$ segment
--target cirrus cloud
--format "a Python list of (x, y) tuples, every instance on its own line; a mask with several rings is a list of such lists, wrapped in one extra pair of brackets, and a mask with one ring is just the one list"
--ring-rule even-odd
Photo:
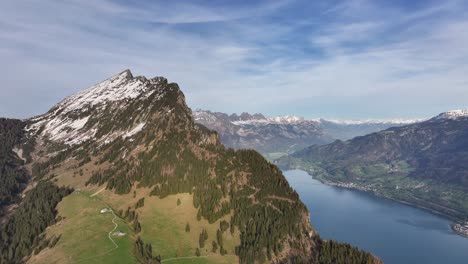
[(161, 75), (179, 83), (186, 95), (189, 106), (227, 112), (263, 112), (270, 115), (295, 114), (308, 117), (357, 118), (427, 117), (452, 108), (467, 108), (468, 104), (462, 98), (468, 98), (468, 20), (466, 4), (458, 1), (432, 2), (416, 5), (400, 2), (374, 1), (319, 2), (301, 1), (260, 1), (254, 4), (249, 1), (241, 1), (210, 4), (205, 2), (183, 1), (172, 2), (162, 1), (83, 0), (49, 1), (26, 0), (4, 2), (0, 11), (0, 69), (3, 74), (0, 101), (0, 116), (26, 117), (42, 113), (65, 96), (94, 84), (126, 68), (130, 68), (136, 74), (151, 76)]

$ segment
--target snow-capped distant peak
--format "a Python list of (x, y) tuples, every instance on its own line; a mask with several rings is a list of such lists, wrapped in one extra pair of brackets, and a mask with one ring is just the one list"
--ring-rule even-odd
[(468, 109), (460, 109), (458, 110), (453, 110), (442, 113), (435, 117), (435, 119), (457, 119), (463, 117), (468, 117)]
[(294, 123), (301, 122), (305, 120), (303, 117), (299, 117), (292, 115), (286, 115), (284, 116), (280, 116), (269, 118), (269, 120), (279, 123)]
[(303, 122), (306, 120), (302, 117), (299, 117), (291, 115), (287, 115), (283, 116), (280, 116), (255, 119), (246, 120), (234, 121), (231, 123), (239, 125), (246, 124), (256, 124), (260, 123), (277, 124), (291, 124)]
[(314, 123), (318, 124), (326, 122), (341, 125), (374, 125), (378, 124), (385, 125), (406, 125), (421, 122), (428, 119), (375, 119), (353, 120), (330, 119), (324, 118), (308, 119), (292, 115), (266, 117), (260, 114), (251, 115), (247, 113), (242, 113), (243, 119), (234, 114), (229, 117), (238, 117), (233, 120), (223, 113), (215, 113), (198, 109), (194, 113), (194, 117), (196, 121), (214, 123), (220, 116), (224, 116), (234, 125), (277, 124), (289, 124), (310, 123)]

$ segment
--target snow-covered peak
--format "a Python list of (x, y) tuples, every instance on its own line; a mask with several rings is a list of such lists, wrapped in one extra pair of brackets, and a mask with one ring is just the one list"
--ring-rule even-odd
[[(92, 107), (107, 102), (120, 101), (126, 99), (132, 99), (136, 98), (142, 94), (147, 94), (149, 87), (148, 85), (144, 85), (148, 80), (141, 78), (134, 78), (130, 70), (126, 70), (98, 84), (69, 97), (66, 98), (55, 107), (55, 111), (59, 111), (62, 113), (66, 113), (84, 108)], [(152, 91), (149, 91), (148, 97)]]
[(456, 119), (464, 117), (468, 117), (468, 109), (460, 109), (458, 110), (453, 110), (442, 113), (435, 117), (435, 119)]
[[(107, 107), (112, 107), (113, 111), (118, 111), (125, 108), (130, 101), (149, 98), (152, 94), (157, 93), (155, 98), (159, 99), (163, 97), (166, 91), (158, 84), (168, 81), (161, 77), (150, 79), (143, 77), (134, 77), (129, 69), (118, 74), (76, 94), (68, 97), (56, 105), (47, 113), (32, 119), (32, 124), (26, 128), (31, 133), (40, 132), (41, 136), (46, 137), (51, 140), (64, 143), (70, 145), (78, 144), (95, 136), (101, 122), (107, 117), (103, 116)], [(134, 128), (130, 127), (130, 132), (124, 131), (116, 132), (112, 134), (112, 138), (116, 138), (119, 134), (127, 133), (126, 137), (129, 137), (138, 132), (144, 127), (140, 125)]]
[(286, 116), (266, 117), (266, 118), (262, 116), (263, 118), (254, 119), (246, 120), (234, 121), (231, 123), (239, 125), (246, 124), (257, 124), (261, 123), (270, 124), (291, 124), (300, 123), (306, 121), (304, 118), (291, 115), (284, 115)]
[[(261, 125), (261, 126), (269, 124), (310, 124), (314, 123), (317, 125), (325, 126), (330, 123), (342, 126), (382, 126), (386, 127), (393, 126), (401, 126), (413, 124), (429, 120), (429, 118), (411, 119), (396, 118), (390, 119), (368, 119), (354, 120), (325, 118), (306, 118), (290, 115), (267, 117), (261, 114), (255, 114), (243, 113), (240, 115), (233, 114), (229, 115), (221, 112), (213, 112), (200, 109), (196, 109), (193, 113), (195, 121), (202, 123), (213, 123), (221, 120), (236, 125)], [(468, 117), (468, 109), (461, 109), (457, 110), (453, 110), (442, 113), (431, 119), (456, 119), (464, 117)]]
[(424, 119), (376, 119), (354, 120), (349, 120), (327, 119), (320, 118), (318, 119), (305, 119), (305, 118), (292, 115), (287, 115), (283, 116), (269, 117), (265, 119), (256, 119), (244, 121), (237, 121), (232, 123), (237, 124), (244, 124), (265, 123), (288, 124), (295, 124), (307, 122), (312, 122), (319, 123), (328, 122), (340, 125), (364, 125), (385, 124), (389, 124), (402, 125), (411, 124), (419, 122), (424, 121)]
[(303, 117), (299, 117), (292, 115), (286, 115), (284, 116), (280, 116), (269, 118), (270, 121), (273, 121), (279, 123), (296, 123), (301, 122), (305, 120)]
[(192, 113), (195, 121), (199, 123), (211, 123), (216, 121), (217, 119), (216, 117), (210, 114), (203, 112), (195, 111)]
[[(305, 119), (305, 118), (292, 115), (266, 117), (260, 114), (251, 115), (247, 113), (244, 113), (239, 116), (233, 114), (229, 116), (226, 114), (217, 112), (215, 113), (208, 111), (197, 109), (193, 114), (196, 121), (212, 123), (221, 118), (222, 118), (235, 125), (253, 125), (257, 124), (261, 125), (266, 124), (289, 124), (310, 123), (314, 123), (318, 124), (323, 123), (333, 123), (339, 125), (406, 125), (424, 121), (426, 119), (374, 119), (352, 120), (328, 119), (323, 118), (311, 119)], [(237, 118), (242, 116), (245, 118)]]

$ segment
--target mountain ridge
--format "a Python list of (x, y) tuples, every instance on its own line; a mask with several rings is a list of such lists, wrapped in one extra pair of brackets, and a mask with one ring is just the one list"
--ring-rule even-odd
[(444, 214), (458, 221), (462, 221), (468, 217), (468, 199), (465, 195), (468, 189), (468, 169), (466, 165), (468, 161), (468, 116), (461, 111), (455, 111), (456, 115), (452, 115), (453, 111), (449, 111), (423, 122), (399, 127), (395, 127), (344, 141), (338, 141), (322, 146), (312, 146), (275, 161), (283, 168), (301, 168), (308, 171), (312, 175), (328, 183), (368, 191), (378, 195), (409, 203)]
[(290, 116), (267, 117), (261, 113), (254, 114), (244, 113), (240, 115), (244, 117), (240, 119), (237, 114), (229, 114), (198, 109), (193, 112), (195, 121), (213, 130), (217, 131), (220, 136), (221, 141), (227, 146), (235, 149), (252, 148), (258, 151), (270, 159), (278, 158), (279, 156), (294, 152), (314, 144), (321, 145), (330, 143), (337, 139), (347, 139), (377, 131), (386, 129), (392, 126), (400, 126), (415, 122), (415, 120), (392, 120), (380, 121), (376, 120), (358, 121), (330, 121), (323, 119), (305, 119), (301, 117), (294, 116)]
[[(5, 244), (0, 250), (8, 262), (23, 256), (28, 262), (41, 263), (41, 259), (59, 262), (60, 256), (64, 254), (79, 260), (81, 252), (93, 252), (93, 244), (77, 243), (69, 231), (81, 221), (86, 221), (95, 230), (102, 229), (93, 222), (79, 217), (85, 211), (90, 219), (99, 219), (97, 208), (75, 207), (83, 203), (95, 206), (90, 199), (95, 195), (111, 207), (120, 223), (130, 234), (115, 240), (125, 253), (143, 263), (159, 263), (162, 259), (180, 256), (171, 248), (160, 246), (165, 244), (176, 248), (182, 246), (172, 239), (174, 234), (166, 232), (148, 223), (149, 219), (174, 218), (167, 224), (178, 232), (185, 226), (198, 226), (201, 232), (198, 248), (189, 232), (181, 235), (185, 242), (181, 249), (188, 256), (205, 255), (204, 242), (208, 234), (213, 240), (213, 252), (219, 257), (234, 255), (240, 263), (268, 262), (283, 263), (304, 263), (330, 257), (328, 249), (341, 258), (359, 259), (367, 263), (378, 263), (377, 259), (350, 246), (322, 241), (311, 225), (308, 211), (277, 167), (269, 163), (255, 151), (226, 149), (219, 141), (217, 133), (195, 123), (190, 109), (186, 104), (184, 95), (177, 85), (162, 78), (133, 77), (130, 71), (125, 71), (86, 90), (66, 98), (45, 114), (26, 121), (25, 138), (17, 147), (28, 156), (25, 166), (32, 176), (32, 182), (46, 189), (63, 188), (61, 192), (68, 195), (70, 187), (76, 190), (57, 205), (58, 209), (37, 227), (41, 236), (32, 233), (21, 238), (19, 246), (12, 248)], [(156, 218), (151, 217), (152, 211), (145, 204), (157, 207), (178, 196), (192, 201), (187, 208), (196, 213), (175, 218), (171, 215), (180, 204), (179, 200)], [(52, 192), (46, 192), (36, 200), (27, 198), (28, 204), (12, 213), (11, 220), (37, 206), (29, 203), (43, 203)], [(10, 228), (2, 231), (1, 237), (15, 237)], [(23, 223), (10, 223), (21, 229)], [(26, 197), (37, 194), (31, 191), (26, 193)], [(67, 210), (77, 210), (71, 216)]]
[(455, 110), (451, 110), (446, 112), (444, 112), (432, 118), (435, 119), (456, 119), (461, 118), (468, 117), (468, 109), (459, 109)]
[[(242, 122), (261, 123), (265, 122), (288, 123), (297, 123), (310, 121), (319, 123), (324, 122), (329, 122), (337, 124), (350, 125), (378, 124), (383, 124), (387, 123), (394, 124), (409, 124), (421, 122), (427, 120), (423, 118), (415, 119), (394, 118), (382, 119), (345, 119), (323, 118), (306, 118), (299, 116), (293, 115), (289, 115), (269, 116), (259, 113), (251, 114), (247, 112), (243, 112), (239, 115), (235, 113), (229, 114), (197, 108), (194, 112), (198, 114), (201, 119), (204, 113), (208, 113), (226, 116), (228, 120), (232, 122)], [(463, 110), (451, 110), (455, 113), (459, 111), (465, 111)], [(452, 111), (448, 111), (448, 113)]]

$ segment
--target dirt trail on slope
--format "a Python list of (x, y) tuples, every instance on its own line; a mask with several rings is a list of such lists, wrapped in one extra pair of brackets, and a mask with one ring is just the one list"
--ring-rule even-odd
[[(115, 250), (119, 248), (119, 247), (115, 241), (113, 240), (111, 236), (113, 232), (117, 229), (118, 225), (115, 221), (117, 218), (117, 216), (111, 208), (110, 211), (112, 214), (113, 215), (112, 222), (114, 224), (114, 228), (110, 231), (108, 232), (108, 236), (109, 240), (113, 243), (114, 247), (114, 248), (111, 249), (98, 255), (83, 259), (78, 260), (71, 263), (77, 264), (75, 263), (82, 263), (89, 260), (104, 256)], [(103, 191), (106, 188), (104, 188), (89, 196), (90, 197), (92, 197)], [(109, 206), (98, 198), (98, 200), (102, 203), (107, 207)]]
[(110, 209), (112, 214), (113, 214), (114, 218), (113, 216), (112, 222), (115, 226), (114, 227), (110, 232), (109, 230), (108, 237), (115, 246), (114, 250), (115, 249), (119, 248), (118, 247), (118, 246), (114, 240), (113, 240), (111, 236), (113, 232), (117, 229), (118, 225), (115, 221), (117, 217), (112, 209)]
[(94, 197), (95, 196), (106, 189), (106, 187), (103, 187), (103, 188), (99, 190), (90, 196), (90, 197)]

